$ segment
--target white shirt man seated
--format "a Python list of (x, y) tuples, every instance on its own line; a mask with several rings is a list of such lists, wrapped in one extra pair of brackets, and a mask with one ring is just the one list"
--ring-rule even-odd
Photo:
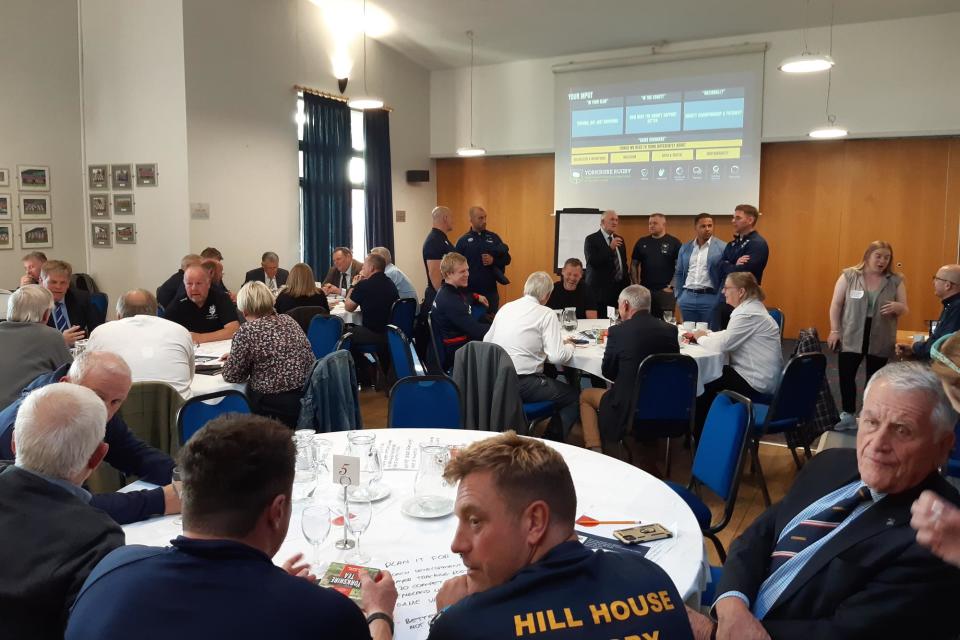
[(133, 382), (156, 381), (171, 384), (183, 398), (189, 397), (194, 371), (194, 347), (189, 331), (181, 325), (157, 316), (157, 301), (153, 294), (143, 289), (134, 289), (123, 295), (117, 302), (116, 308), (118, 320), (100, 325), (91, 335), (87, 348), (94, 351), (110, 351), (122, 357), (130, 367)]
[(562, 435), (566, 435), (579, 418), (578, 391), (571, 386), (543, 375), (543, 366), (545, 362), (561, 366), (573, 357), (574, 347), (571, 341), (562, 337), (560, 323), (555, 312), (544, 306), (553, 289), (553, 281), (547, 273), (540, 271), (530, 275), (525, 284), (523, 297), (505, 305), (498, 311), (483, 341), (496, 344), (504, 349), (510, 357), (518, 373), (520, 394), (523, 402), (552, 401), (556, 403), (559, 425), (553, 423), (547, 437), (556, 438), (561, 436), (557, 429), (562, 428)]

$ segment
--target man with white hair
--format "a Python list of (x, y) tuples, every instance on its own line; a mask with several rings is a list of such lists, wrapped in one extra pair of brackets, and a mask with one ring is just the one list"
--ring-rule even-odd
[(385, 247), (374, 247), (369, 253), (380, 255), (385, 260), (386, 266), (384, 273), (396, 286), (400, 299), (408, 298), (417, 299), (416, 291), (413, 285), (407, 276), (394, 264), (391, 252)]
[(720, 594), (713, 608), (718, 624), (697, 613), (689, 612), (697, 638), (739, 639), (882, 638), (915, 637), (953, 639), (960, 635), (960, 620), (955, 611), (956, 594), (960, 588), (960, 569), (945, 563), (920, 544), (910, 526), (911, 506), (923, 490), (930, 490), (956, 505), (960, 496), (937, 472), (953, 447), (956, 416), (936, 375), (919, 363), (893, 363), (879, 370), (868, 383), (859, 420), (856, 449), (830, 449), (808, 461), (783, 500), (768, 508), (732, 545), (716, 592)]
[(41, 374), (48, 372), (72, 360), (61, 333), (46, 324), (53, 309), (53, 296), (47, 289), (35, 284), (27, 284), (12, 293), (7, 304), (7, 321), (0, 323), (0, 351), (3, 355), (6, 365), (0, 369), (0, 408), (9, 405), (31, 381)]
[(84, 580), (98, 562), (111, 551), (124, 544), (124, 535), (119, 526), (104, 512), (90, 505), (91, 495), (81, 486), (104, 458), (108, 447), (103, 441), (107, 411), (94, 391), (77, 385), (53, 384), (33, 392), (24, 401), (16, 421), (16, 463), (0, 462), (0, 567), (0, 636), (12, 640), (37, 640), (62, 638), (70, 608)]
[(118, 299), (116, 306), (118, 320), (105, 323), (92, 332), (86, 348), (92, 351), (109, 351), (121, 356), (131, 369), (133, 382), (156, 381), (169, 383), (186, 399), (189, 395), (194, 373), (194, 347), (189, 331), (179, 324), (157, 316), (157, 301), (149, 291), (142, 289), (134, 289), (126, 293)]
[(483, 341), (499, 345), (508, 353), (518, 373), (520, 394), (524, 403), (544, 401), (554, 401), (558, 410), (553, 420), (545, 437), (561, 440), (578, 420), (578, 393), (573, 387), (543, 374), (544, 362), (562, 366), (573, 357), (574, 349), (571, 338), (563, 338), (560, 323), (554, 311), (545, 306), (553, 289), (553, 279), (545, 272), (540, 271), (531, 274), (524, 284), (524, 296), (503, 306), (497, 314)]
[[(57, 382), (73, 383), (94, 391), (107, 408), (104, 440), (109, 447), (105, 461), (122, 473), (162, 486), (150, 490), (97, 494), (93, 496), (91, 504), (104, 511), (121, 525), (146, 519), (152, 516), (179, 512), (180, 502), (170, 483), (174, 462), (169, 456), (138, 439), (130, 430), (118, 412), (132, 385), (130, 370), (122, 358), (111, 352), (84, 351), (72, 364), (62, 366), (54, 372), (38, 377), (24, 391), (29, 392)], [(12, 459), (12, 439), (14, 435), (14, 425), (23, 401), (22, 397), (0, 412), (0, 460)]]

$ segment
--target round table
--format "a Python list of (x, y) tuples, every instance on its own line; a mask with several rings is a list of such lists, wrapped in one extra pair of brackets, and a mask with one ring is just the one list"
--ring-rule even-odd
[[(680, 349), (681, 354), (688, 355), (694, 358), (698, 366), (698, 382), (697, 395), (703, 394), (705, 384), (721, 377), (725, 358), (723, 354), (710, 351), (701, 346), (693, 344), (681, 344)], [(573, 359), (566, 365), (602, 378), (602, 363), (606, 344), (601, 344), (592, 343), (587, 345), (577, 345)], [(592, 320), (586, 319), (580, 319), (576, 330), (563, 332), (563, 336), (573, 336), (581, 331), (595, 329), (604, 329), (609, 327), (609, 320), (603, 319)], [(678, 327), (678, 342), (681, 331)]]
[[(697, 602), (706, 580), (704, 544), (700, 529), (690, 509), (667, 485), (642, 470), (610, 457), (561, 443), (545, 442), (561, 453), (569, 466), (577, 492), (578, 516), (587, 515), (599, 520), (638, 520), (644, 523), (661, 523), (674, 533), (673, 539), (651, 543), (647, 557), (661, 566), (670, 576), (685, 600)], [(385, 470), (382, 479), (392, 490), (388, 497), (375, 503), (370, 527), (361, 539), (363, 549), (373, 557), (366, 565), (395, 571), (404, 566), (405, 559), (428, 557), (439, 558), (448, 554), (457, 524), (455, 515), (429, 520), (412, 518), (401, 513), (401, 504), (413, 495), (415, 470)], [(393, 441), (402, 448), (433, 440), (448, 445), (463, 445), (495, 435), (489, 432), (437, 429), (365, 430), (377, 436), (377, 444)], [(304, 506), (315, 501), (322, 504), (332, 501), (337, 489), (329, 476), (323, 479), (324, 497), (295, 503), (287, 536), (275, 559), (278, 564), (299, 551), (311, 557), (312, 549), (301, 532), (300, 517)], [(173, 516), (167, 516), (124, 526), (127, 544), (165, 545), (182, 531)], [(406, 627), (399, 621), (416, 618), (415, 613), (432, 605), (433, 594), (417, 607), (407, 606), (402, 590), (397, 612), (398, 640), (427, 637), (427, 628), (416, 624)], [(332, 527), (330, 534), (320, 549), (323, 562), (344, 562), (350, 552), (335, 549), (333, 543), (342, 533), (342, 527)], [(347, 443), (346, 432), (324, 434), (333, 444), (332, 454), (344, 453)], [(612, 538), (611, 532), (620, 525), (577, 529), (590, 534)], [(459, 559), (454, 556), (449, 561), (459, 565)]]

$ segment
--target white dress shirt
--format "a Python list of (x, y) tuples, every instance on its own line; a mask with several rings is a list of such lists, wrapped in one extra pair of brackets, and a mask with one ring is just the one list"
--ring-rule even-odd
[(742, 303), (732, 311), (727, 329), (709, 334), (698, 339), (698, 344), (711, 351), (728, 354), (730, 366), (755, 390), (762, 393), (773, 393), (779, 381), (783, 363), (779, 328), (761, 301), (753, 299)]
[(572, 358), (574, 353), (574, 346), (563, 342), (560, 323), (554, 310), (540, 304), (533, 296), (525, 295), (518, 300), (508, 303), (499, 309), (489, 330), (483, 340), (496, 344), (504, 349), (510, 357), (519, 375), (526, 375), (542, 372), (544, 362), (548, 361), (554, 364), (564, 364)]
[(169, 383), (185, 398), (189, 397), (194, 371), (194, 346), (189, 332), (183, 326), (160, 317), (145, 315), (139, 315), (105, 323), (96, 328), (91, 334), (86, 350), (100, 350), (112, 352), (122, 357), (130, 367), (134, 382), (156, 381)]
[(690, 256), (687, 277), (685, 282), (682, 288), (695, 289), (713, 288), (709, 273), (709, 247), (712, 237), (700, 246), (695, 239), (693, 242), (693, 249)]

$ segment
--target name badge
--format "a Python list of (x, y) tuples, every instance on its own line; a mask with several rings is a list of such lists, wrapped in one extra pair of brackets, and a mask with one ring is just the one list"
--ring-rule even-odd
[(864, 296), (864, 291), (862, 290), (851, 290), (850, 293), (850, 298), (853, 299), (862, 299)]

